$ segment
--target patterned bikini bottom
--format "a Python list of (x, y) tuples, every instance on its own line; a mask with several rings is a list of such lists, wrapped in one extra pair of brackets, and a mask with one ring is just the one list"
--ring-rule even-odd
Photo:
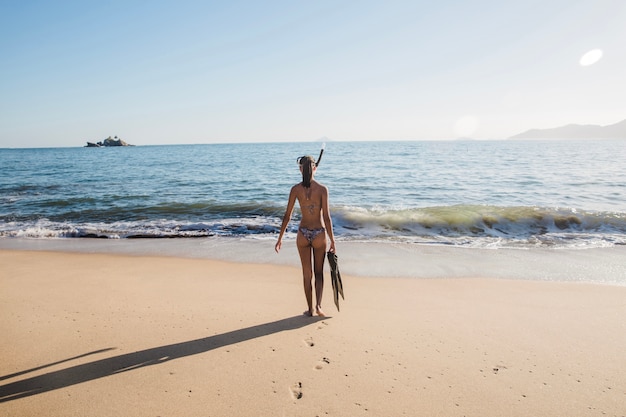
[(325, 230), (324, 228), (308, 229), (309, 228), (300, 227), (299, 230), (302, 234), (309, 242), (310, 245), (314, 239), (320, 234), (326, 231)]

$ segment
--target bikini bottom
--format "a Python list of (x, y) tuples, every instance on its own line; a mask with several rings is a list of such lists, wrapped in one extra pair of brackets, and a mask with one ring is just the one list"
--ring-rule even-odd
[(320, 234), (325, 232), (325, 228), (307, 229), (309, 228), (300, 227), (299, 230), (306, 239), (308, 240), (309, 244), (312, 244), (312, 241)]

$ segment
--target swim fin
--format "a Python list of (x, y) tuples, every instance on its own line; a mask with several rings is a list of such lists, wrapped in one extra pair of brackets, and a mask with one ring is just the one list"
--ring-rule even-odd
[(331, 281), (333, 289), (334, 302), (339, 312), (340, 311), (339, 302), (339, 293), (344, 300), (345, 300), (342, 281), (340, 272), (338, 266), (338, 256), (334, 253), (329, 251), (327, 254), (328, 259), (331, 273)]

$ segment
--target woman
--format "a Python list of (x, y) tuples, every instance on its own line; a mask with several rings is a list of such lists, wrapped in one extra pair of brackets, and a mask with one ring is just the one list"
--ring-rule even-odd
[[(320, 316), (324, 316), (321, 306), (324, 282), (323, 269), (327, 246), (327, 235), (330, 241), (329, 252), (335, 252), (335, 244), (331, 219), (329, 211), (328, 194), (328, 189), (323, 185), (313, 180), (318, 164), (309, 156), (297, 158), (302, 176), (302, 182), (293, 186), (290, 192), (288, 203), (283, 219), (280, 233), (275, 247), (276, 253), (280, 251), (282, 244), (282, 239), (289, 222), (297, 199), (301, 210), (301, 218), (298, 230), (296, 242), (302, 265), (304, 290), (308, 305), (308, 310), (303, 313), (311, 317), (314, 313)], [(316, 299), (315, 310), (313, 310), (312, 297), (312, 283), (313, 271), (315, 275), (315, 287)]]

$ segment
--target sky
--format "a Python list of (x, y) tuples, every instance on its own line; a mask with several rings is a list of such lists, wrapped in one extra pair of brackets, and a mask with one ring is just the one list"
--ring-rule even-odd
[(626, 119), (626, 0), (504, 0), (266, 1), (62, 1), (0, 0), (0, 147), (36, 147), (81, 146), (115, 135), (135, 145), (210, 143), (308, 141), (323, 139), (342, 141), (381, 140), (439, 140), (463, 137), (478, 139), (503, 139), (533, 128), (551, 128), (571, 123), (609, 125)]

